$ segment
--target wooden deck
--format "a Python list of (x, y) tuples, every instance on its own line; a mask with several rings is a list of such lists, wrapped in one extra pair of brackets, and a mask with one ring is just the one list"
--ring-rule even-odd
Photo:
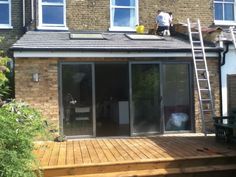
[[(106, 138), (88, 139), (72, 140), (58, 143), (54, 142), (40, 142), (36, 143), (35, 153), (40, 162), (40, 168), (44, 170), (45, 177), (50, 176), (86, 175), (95, 173), (104, 176), (105, 173), (119, 173), (136, 170), (148, 170), (151, 166), (152, 170), (170, 168), (175, 169), (180, 167), (194, 167), (191, 165), (198, 164), (198, 168), (208, 164), (209, 167), (218, 166), (222, 167), (227, 162), (228, 166), (226, 167), (236, 171), (236, 150), (235, 146), (223, 145), (215, 142), (214, 137), (192, 136), (158, 136), (154, 137), (140, 137), (118, 138)], [(126, 176), (123, 174), (117, 174), (116, 176)], [(143, 172), (139, 171), (139, 175)], [(209, 161), (203, 161), (203, 159), (207, 160)]]

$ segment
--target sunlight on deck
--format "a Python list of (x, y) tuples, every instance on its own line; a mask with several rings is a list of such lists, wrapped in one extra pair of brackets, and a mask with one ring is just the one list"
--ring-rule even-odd
[(182, 134), (176, 135), (170, 135), (146, 137), (128, 137), (106, 138), (84, 139), (70, 140), (63, 142), (36, 142), (34, 152), (40, 162), (40, 166), (44, 168), (50, 167), (54, 167), (79, 165), (108, 164), (136, 162), (176, 160), (177, 159), (201, 158), (203, 157), (208, 158), (218, 156), (225, 156), (236, 155), (236, 151), (235, 147), (227, 145), (223, 145), (215, 142), (214, 136), (209, 136), (205, 137), (201, 134)]

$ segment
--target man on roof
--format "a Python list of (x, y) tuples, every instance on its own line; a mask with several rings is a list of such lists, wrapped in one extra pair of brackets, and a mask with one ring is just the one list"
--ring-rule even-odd
[(157, 27), (157, 34), (162, 36), (165, 35), (170, 35), (170, 33), (169, 29), (170, 25), (172, 22), (171, 23), (171, 18), (170, 14), (165, 12), (161, 10), (158, 10), (157, 13), (156, 21)]

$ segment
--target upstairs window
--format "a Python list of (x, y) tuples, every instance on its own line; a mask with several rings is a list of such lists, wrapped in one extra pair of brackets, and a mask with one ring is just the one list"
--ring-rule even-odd
[(215, 18), (215, 23), (221, 25), (219, 24), (225, 25), (223, 24), (228, 25), (226, 24), (232, 25), (232, 23), (235, 23), (235, 0), (214, 0), (214, 4)]
[(134, 31), (135, 29), (135, 27), (138, 23), (138, 0), (110, 0), (110, 21), (111, 27), (110, 25), (110, 30), (119, 31)]
[(5, 28), (11, 28), (11, 0), (0, 0), (0, 29)]
[(66, 27), (66, 7), (65, 9), (66, 0), (39, 0), (39, 29), (65, 29)]

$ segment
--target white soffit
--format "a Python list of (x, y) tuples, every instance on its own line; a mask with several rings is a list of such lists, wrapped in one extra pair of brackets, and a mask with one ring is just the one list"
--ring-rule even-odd
[[(14, 57), (17, 58), (39, 58), (37, 57), (44, 58), (53, 58), (51, 57), (58, 58), (132, 58), (151, 57), (179, 57), (192, 57), (192, 53), (188, 52), (173, 52), (169, 53), (163, 52), (165, 53), (155, 52), (86, 52), (60, 51), (49, 51), (45, 52), (39, 51), (15, 51), (14, 53)], [(217, 52), (206, 52), (206, 57), (216, 57), (218, 58), (219, 56)]]

